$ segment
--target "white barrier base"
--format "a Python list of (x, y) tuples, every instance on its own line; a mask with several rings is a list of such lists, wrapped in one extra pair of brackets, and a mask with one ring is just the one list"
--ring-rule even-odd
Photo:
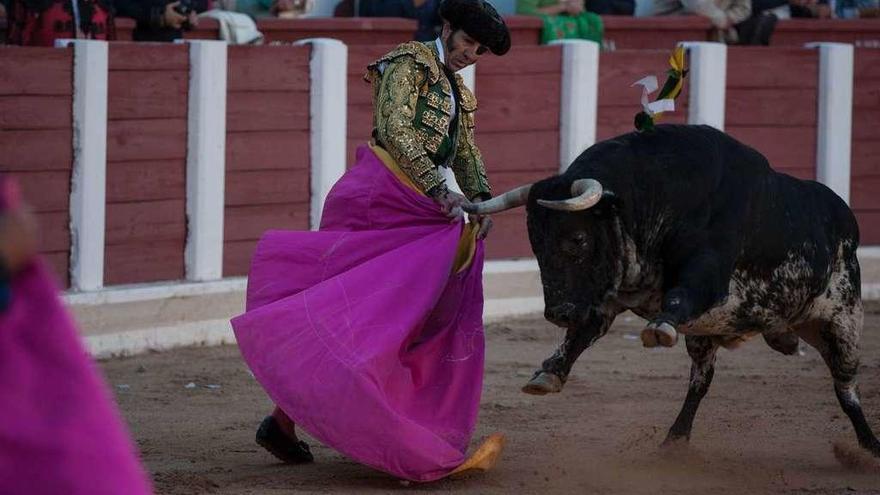
[[(234, 278), (214, 282), (194, 283), (150, 284), (122, 287), (86, 293), (69, 293), (64, 296), (65, 301), (81, 319), (80, 324), (88, 350), (96, 358), (131, 355), (151, 351), (159, 351), (181, 346), (235, 344), (235, 339), (228, 319), (242, 311), (246, 287), (246, 278)], [(533, 259), (486, 262), (484, 273), (484, 284), (487, 298), (484, 304), (484, 321), (489, 324), (503, 319), (543, 314), (544, 309), (537, 264)], [(874, 273), (880, 264), (880, 247), (860, 249), (859, 254), (865, 273)], [(880, 300), (880, 283), (871, 280), (862, 285), (862, 297), (865, 301)], [(180, 317), (194, 314), (214, 319), (186, 321)], [(132, 328), (121, 327), (129, 323)], [(152, 323), (157, 326), (144, 328)]]
[(89, 353), (95, 358), (99, 359), (133, 355), (151, 351), (161, 351), (179, 347), (197, 345), (210, 346), (235, 343), (235, 338), (230, 323), (228, 319), (195, 322), (148, 329), (130, 330), (122, 332), (84, 337), (84, 342)]

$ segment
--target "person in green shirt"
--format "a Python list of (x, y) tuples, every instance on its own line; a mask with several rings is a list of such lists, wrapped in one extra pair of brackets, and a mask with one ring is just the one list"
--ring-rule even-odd
[(517, 0), (517, 14), (540, 16), (544, 24), (541, 37), (542, 45), (557, 39), (584, 39), (601, 43), (603, 32), (603, 24), (600, 16), (585, 9), (584, 0)]

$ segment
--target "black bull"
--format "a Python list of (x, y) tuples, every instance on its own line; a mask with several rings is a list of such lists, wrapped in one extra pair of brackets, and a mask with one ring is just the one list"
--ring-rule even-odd
[(858, 227), (850, 208), (826, 186), (775, 172), (761, 154), (711, 127), (666, 125), (647, 133), (632, 133), (596, 144), (580, 155), (564, 174), (543, 180), (466, 209), (478, 213), (490, 213), (525, 204), (530, 242), (540, 268), (548, 320), (567, 329), (564, 341), (523, 390), (536, 395), (560, 391), (577, 357), (607, 332), (616, 316), (627, 309), (650, 321), (641, 336), (645, 346), (673, 345), (682, 332), (692, 361), (689, 389), (683, 406), (665, 442), (689, 438), (695, 413), (712, 380), (718, 346), (732, 347), (759, 333), (772, 348), (787, 355), (796, 352), (800, 338), (818, 350), (829, 367), (838, 401), (854, 426), (860, 445), (880, 457), (880, 445), (862, 413), (857, 389), (858, 345), (863, 319), (857, 249), (859, 240)]

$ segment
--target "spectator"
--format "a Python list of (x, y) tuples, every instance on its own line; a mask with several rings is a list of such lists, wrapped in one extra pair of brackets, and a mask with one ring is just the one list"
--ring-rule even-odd
[(306, 16), (314, 7), (314, 0), (274, 0), (271, 10), (274, 16), (285, 18), (297, 18)]
[(31, 46), (53, 46), (56, 39), (72, 38), (109, 40), (116, 39), (113, 21), (113, 9), (109, 0), (6, 0), (7, 18), (7, 42), (11, 44)]
[(224, 11), (237, 12), (246, 14), (256, 19), (262, 18), (273, 17), (272, 8), (273, 0), (217, 0), (214, 5), (217, 8)]
[(752, 15), (746, 20), (741, 22), (735, 26), (739, 40), (738, 44), (745, 45), (769, 45), (770, 39), (779, 18), (786, 18), (790, 17), (787, 0), (752, 0)]
[(414, 38), (419, 41), (428, 41), (436, 39), (439, 35), (442, 24), (442, 20), (439, 15), (439, 8), (440, 0), (360, 0), (359, 5), (358, 15), (364, 17), (400, 17), (418, 20), (418, 26)]
[(169, 42), (183, 37), (183, 31), (192, 29), (197, 26), (197, 13), (207, 10), (209, 0), (177, 0), (169, 3), (165, 0), (115, 0), (117, 15), (121, 17), (135, 18), (136, 26), (132, 36), (134, 41), (148, 41)]
[(876, 0), (837, 0), (835, 4), (835, 16), (843, 19), (862, 18), (877, 18), (880, 14), (880, 1)]
[(219, 32), (219, 39), (225, 41), (231, 45), (238, 45), (247, 44), (256, 45), (263, 44), (265, 40), (264, 36), (257, 27), (255, 19), (251, 15), (240, 12), (231, 11), (220, 8), (215, 8), (199, 15), (200, 18), (211, 18), (217, 21)]
[(789, 0), (789, 4), (791, 17), (800, 18), (813, 18), (826, 19), (832, 17), (832, 10), (827, 0)]
[(732, 44), (740, 44), (740, 36), (736, 26), (749, 20), (752, 15), (752, 0), (711, 0), (705, 1), (701, 0), (691, 4), (694, 12), (710, 19), (714, 27), (716, 41)]
[(600, 43), (603, 35), (603, 24), (600, 16), (586, 10), (583, 0), (517, 0), (517, 13), (523, 15), (530, 15), (541, 16), (544, 24), (541, 37), (541, 43), (547, 43), (556, 39), (578, 38), (590, 40)]
[(631, 16), (634, 14), (635, 4), (635, 0), (586, 0), (586, 10), (601, 15), (620, 15)]
[(254, 18), (267, 18), (271, 17), (296, 18), (305, 16), (314, 8), (314, 0), (219, 0), (214, 4), (219, 9), (246, 14)]
[(761, 0), (757, 9), (753, 9), (752, 0), (637, 0), (636, 5), (636, 17), (693, 13), (708, 18), (714, 25), (714, 40), (730, 44), (759, 45), (767, 45), (778, 18), (773, 12), (764, 12), (767, 8), (772, 9), (778, 7), (773, 0)]
[(791, 19), (791, 14), (789, 0), (752, 0), (752, 8), (753, 14), (763, 12), (773, 14), (778, 19)]
[(355, 12), (356, 8), (355, 4), (355, 0), (340, 0), (336, 5), (333, 11), (333, 17), (354, 17), (357, 13)]

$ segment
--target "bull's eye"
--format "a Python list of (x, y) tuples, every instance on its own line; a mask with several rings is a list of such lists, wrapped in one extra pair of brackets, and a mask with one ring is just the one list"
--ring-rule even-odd
[(562, 241), (561, 246), (561, 250), (567, 255), (575, 257), (579, 257), (584, 255), (588, 244), (588, 237), (586, 232), (578, 231), (572, 234), (569, 238)]

